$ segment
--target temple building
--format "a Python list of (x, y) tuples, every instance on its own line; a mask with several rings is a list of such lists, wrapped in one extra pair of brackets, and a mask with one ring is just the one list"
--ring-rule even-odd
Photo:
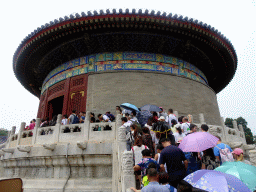
[(177, 111), (182, 115), (189, 114), (194, 114), (194, 119), (198, 120), (198, 114), (203, 113), (208, 124), (221, 124), (216, 94), (228, 85), (235, 73), (237, 66), (237, 55), (230, 41), (213, 27), (189, 18), (165, 13), (136, 10), (118, 10), (109, 11), (91, 12), (67, 16), (55, 20), (38, 28), (24, 39), (14, 54), (13, 69), (17, 78), (25, 88), (40, 99), (39, 107), (37, 116), (42, 119), (47, 117), (51, 118), (58, 114), (70, 114), (73, 109), (77, 111), (89, 111), (103, 113), (110, 110), (114, 112), (116, 106), (126, 102), (131, 103), (139, 107), (148, 104), (154, 104), (163, 107), (166, 111), (171, 108)]

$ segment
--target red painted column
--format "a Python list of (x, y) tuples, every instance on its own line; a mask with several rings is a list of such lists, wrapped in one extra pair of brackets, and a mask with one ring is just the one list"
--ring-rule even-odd
[(71, 114), (68, 114), (68, 108), (69, 98), (70, 86), (70, 82), (71, 78), (69, 78), (64, 81), (66, 81), (65, 86), (65, 92), (63, 102), (63, 106), (62, 115), (63, 115), (67, 114), (68, 116)]

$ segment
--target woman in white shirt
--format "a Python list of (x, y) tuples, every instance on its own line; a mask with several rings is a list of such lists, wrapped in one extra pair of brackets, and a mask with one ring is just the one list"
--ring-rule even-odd
[(174, 134), (176, 146), (178, 142), (179, 144), (181, 140), (184, 140), (182, 139), (186, 136), (183, 132), (182, 134), (182, 131), (180, 127), (176, 127), (177, 131), (178, 132), (174, 133)]

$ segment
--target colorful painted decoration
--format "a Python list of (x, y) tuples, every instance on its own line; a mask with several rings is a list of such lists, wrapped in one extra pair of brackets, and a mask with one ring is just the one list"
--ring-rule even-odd
[(50, 72), (44, 81), (42, 89), (41, 94), (50, 87), (55, 84), (70, 77), (71, 77), (92, 72), (103, 72), (121, 70), (136, 70), (162, 72), (182, 76), (198, 81), (207, 85), (208, 84), (207, 80), (205, 76), (198, 68), (193, 65), (189, 63), (176, 58), (159, 54), (155, 54), (131, 52), (116, 52), (114, 53), (102, 53), (85, 56), (68, 62), (61, 65)]

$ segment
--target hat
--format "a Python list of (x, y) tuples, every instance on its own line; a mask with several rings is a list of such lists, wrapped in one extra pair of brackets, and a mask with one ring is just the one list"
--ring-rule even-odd
[(165, 120), (165, 117), (164, 116), (160, 116), (162, 117), (158, 118), (158, 120)]
[(163, 107), (159, 107), (159, 108), (163, 110)]
[(239, 155), (243, 154), (243, 150), (239, 148), (235, 148), (233, 152), (231, 152), (237, 155)]

